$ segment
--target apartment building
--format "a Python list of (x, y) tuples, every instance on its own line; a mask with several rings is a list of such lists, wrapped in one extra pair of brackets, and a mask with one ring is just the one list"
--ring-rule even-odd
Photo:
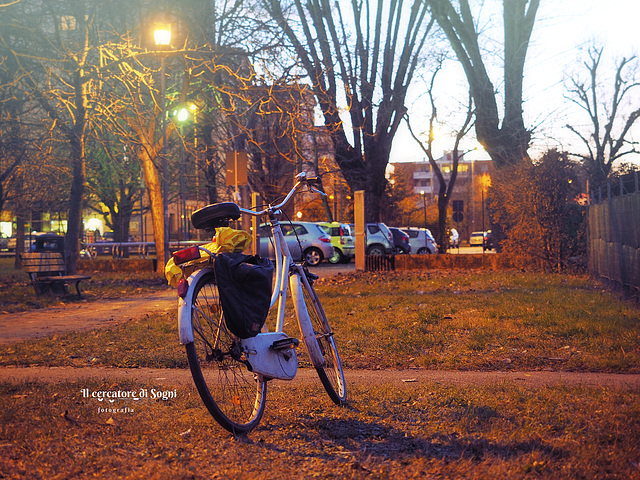
[[(486, 195), (494, 169), (493, 164), (486, 153), (474, 150), (460, 155), (456, 180), (449, 204), (451, 212), (450, 224), (458, 230), (462, 239), (468, 239), (471, 232), (489, 229), (488, 205)], [(406, 182), (412, 186), (413, 193), (419, 196), (429, 204), (436, 204), (439, 188), (439, 183), (435, 168), (426, 160), (421, 162), (400, 162), (392, 164), (395, 176), (402, 176)], [(453, 152), (445, 152), (443, 156), (435, 161), (446, 183), (450, 182), (453, 169)]]

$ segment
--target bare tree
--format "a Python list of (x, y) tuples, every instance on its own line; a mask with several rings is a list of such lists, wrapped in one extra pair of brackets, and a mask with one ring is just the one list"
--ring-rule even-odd
[(17, 80), (14, 76), (15, 68), (9, 65), (10, 59), (2, 55), (0, 50), (0, 212), (4, 209), (5, 202), (10, 199), (12, 193), (9, 185), (12, 181), (17, 168), (26, 156), (27, 148), (27, 140), (25, 136), (25, 127), (22, 121), (22, 112), (25, 108), (26, 100), (20, 93), (16, 87)]
[[(522, 105), (523, 73), (528, 46), (540, 0), (503, 0), (504, 45), (503, 70), (504, 92), (504, 115), (500, 124), (499, 111), (496, 96), (496, 89), (488, 74), (480, 45), (480, 34), (468, 0), (427, 0), (433, 15), (446, 35), (467, 77), (475, 107), (475, 126), (476, 136), (498, 168), (511, 164), (515, 164), (524, 159), (528, 159), (528, 150), (531, 134), (524, 125)], [(456, 10), (454, 3), (459, 6)]]
[[(387, 184), (385, 174), (393, 139), (405, 112), (405, 97), (419, 60), (419, 54), (434, 23), (429, 18), (425, 1), (415, 0), (408, 5), (402, 0), (354, 1), (346, 3), (323, 0), (293, 0), (286, 2), (278, 0), (262, 0), (265, 6), (282, 31), (298, 57), (322, 111), (324, 121), (333, 141), (336, 161), (351, 189), (366, 191), (366, 216), (372, 220), (378, 219), (380, 206)], [(340, 107), (345, 108), (349, 117), (348, 124), (340, 116)]]
[[(126, 148), (111, 136), (102, 136), (96, 141), (89, 141), (87, 148), (87, 189), (89, 194), (100, 202), (90, 202), (89, 207), (104, 217), (105, 224), (113, 231), (115, 242), (128, 242), (130, 230), (130, 222), (139, 193), (140, 179), (140, 166), (136, 155), (131, 148)], [(128, 257), (128, 247), (123, 250), (124, 257)], [(105, 206), (107, 210), (103, 210)]]
[(577, 135), (587, 148), (587, 154), (577, 154), (584, 164), (594, 187), (605, 183), (615, 161), (631, 153), (638, 153), (637, 145), (627, 139), (632, 127), (640, 117), (640, 108), (637, 108), (637, 103), (630, 108), (627, 107), (630, 95), (640, 84), (635, 75), (638, 65), (636, 57), (622, 58), (616, 66), (612, 92), (607, 99), (600, 87), (600, 71), (603, 47), (591, 47), (588, 51), (588, 58), (583, 64), (587, 72), (587, 79), (581, 78), (577, 75), (570, 79), (570, 85), (568, 89), (569, 99), (587, 113), (592, 130), (587, 133), (580, 130), (577, 126), (567, 125), (567, 128)]
[(67, 142), (72, 179), (70, 187), (67, 218), (67, 240), (64, 245), (68, 271), (75, 272), (79, 250), (79, 242), (82, 229), (82, 212), (86, 179), (86, 132), (91, 119), (90, 111), (93, 89), (97, 81), (96, 72), (103, 58), (94, 52), (99, 49), (97, 43), (104, 42), (105, 38), (97, 39), (94, 22), (100, 5), (80, 2), (70, 2), (66, 4), (38, 1), (31, 1), (16, 5), (5, 14), (6, 23), (1, 41), (6, 43), (14, 41), (18, 37), (19, 48), (11, 49), (12, 60), (16, 63), (23, 87), (40, 105), (49, 118), (51, 128), (56, 128)]
[(437, 109), (434, 94), (434, 84), (437, 76), (443, 65), (440, 59), (432, 75), (428, 90), (431, 112), (429, 123), (429, 132), (426, 144), (422, 142), (411, 126), (409, 115), (404, 115), (412, 136), (426, 155), (433, 170), (438, 180), (438, 228), (436, 232), (436, 239), (442, 253), (446, 252), (447, 243), (446, 234), (447, 209), (457, 178), (459, 161), (462, 155), (459, 149), (461, 141), (473, 125), (472, 121), (474, 115), (472, 98), (469, 96), (465, 118), (461, 127), (456, 130), (452, 154), (451, 174), (447, 182), (433, 154), (434, 131), (437, 123)]

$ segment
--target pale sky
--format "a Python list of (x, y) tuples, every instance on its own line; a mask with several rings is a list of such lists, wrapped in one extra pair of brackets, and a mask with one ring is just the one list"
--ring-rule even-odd
[[(588, 126), (588, 119), (584, 116), (575, 116), (579, 109), (566, 98), (565, 79), (577, 71), (585, 72), (581, 65), (581, 60), (585, 59), (586, 48), (594, 41), (605, 48), (603, 55), (606, 68), (602, 69), (603, 74), (612, 72), (614, 60), (640, 53), (640, 37), (635, 33), (640, 19), (640, 0), (542, 0), (527, 57), (525, 70), (524, 109), (526, 126), (536, 128), (530, 153), (533, 157), (550, 147), (558, 147), (570, 150), (582, 147), (579, 140), (563, 126), (567, 124)], [(452, 65), (445, 81), (446, 91), (438, 95), (440, 116), (444, 116), (448, 107), (455, 108), (455, 103), (466, 98), (466, 81), (459, 66)], [(425, 156), (403, 126), (397, 137), (392, 151), (391, 162), (404, 161), (421, 161)], [(425, 98), (416, 100), (409, 112), (415, 120), (412, 125), (419, 121), (420, 113), (428, 110)], [(436, 145), (436, 154), (450, 149), (451, 141), (445, 138), (442, 142)], [(493, 83), (497, 88), (501, 87), (501, 71), (491, 73)], [(495, 30), (498, 41), (502, 32), (501, 15), (497, 15)], [(633, 102), (640, 105), (640, 87), (634, 94)], [(640, 124), (633, 131), (635, 140), (640, 140)], [(486, 0), (490, 4), (497, 0)], [(489, 15), (485, 6), (485, 17)]]

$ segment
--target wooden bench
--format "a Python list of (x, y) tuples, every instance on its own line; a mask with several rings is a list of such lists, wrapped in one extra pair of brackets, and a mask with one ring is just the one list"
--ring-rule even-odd
[(22, 254), (22, 262), (23, 268), (29, 275), (37, 296), (47, 292), (51, 292), (57, 295), (68, 295), (68, 285), (74, 284), (79, 298), (81, 294), (79, 287), (79, 283), (83, 280), (87, 280), (92, 277), (85, 275), (65, 275), (66, 267), (63, 255), (59, 252), (30, 252)]

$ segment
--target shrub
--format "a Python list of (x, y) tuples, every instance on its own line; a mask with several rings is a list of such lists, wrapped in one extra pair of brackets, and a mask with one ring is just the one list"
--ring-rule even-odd
[(504, 237), (501, 242), (504, 251), (512, 256), (515, 262), (522, 266), (535, 264), (546, 270), (557, 271), (565, 270), (569, 266), (582, 265), (585, 252), (585, 221), (586, 207), (580, 204), (581, 185), (578, 165), (569, 160), (566, 153), (550, 150), (537, 162), (523, 162), (515, 166), (498, 170), (489, 190), (489, 200), (494, 222), (499, 225)]

